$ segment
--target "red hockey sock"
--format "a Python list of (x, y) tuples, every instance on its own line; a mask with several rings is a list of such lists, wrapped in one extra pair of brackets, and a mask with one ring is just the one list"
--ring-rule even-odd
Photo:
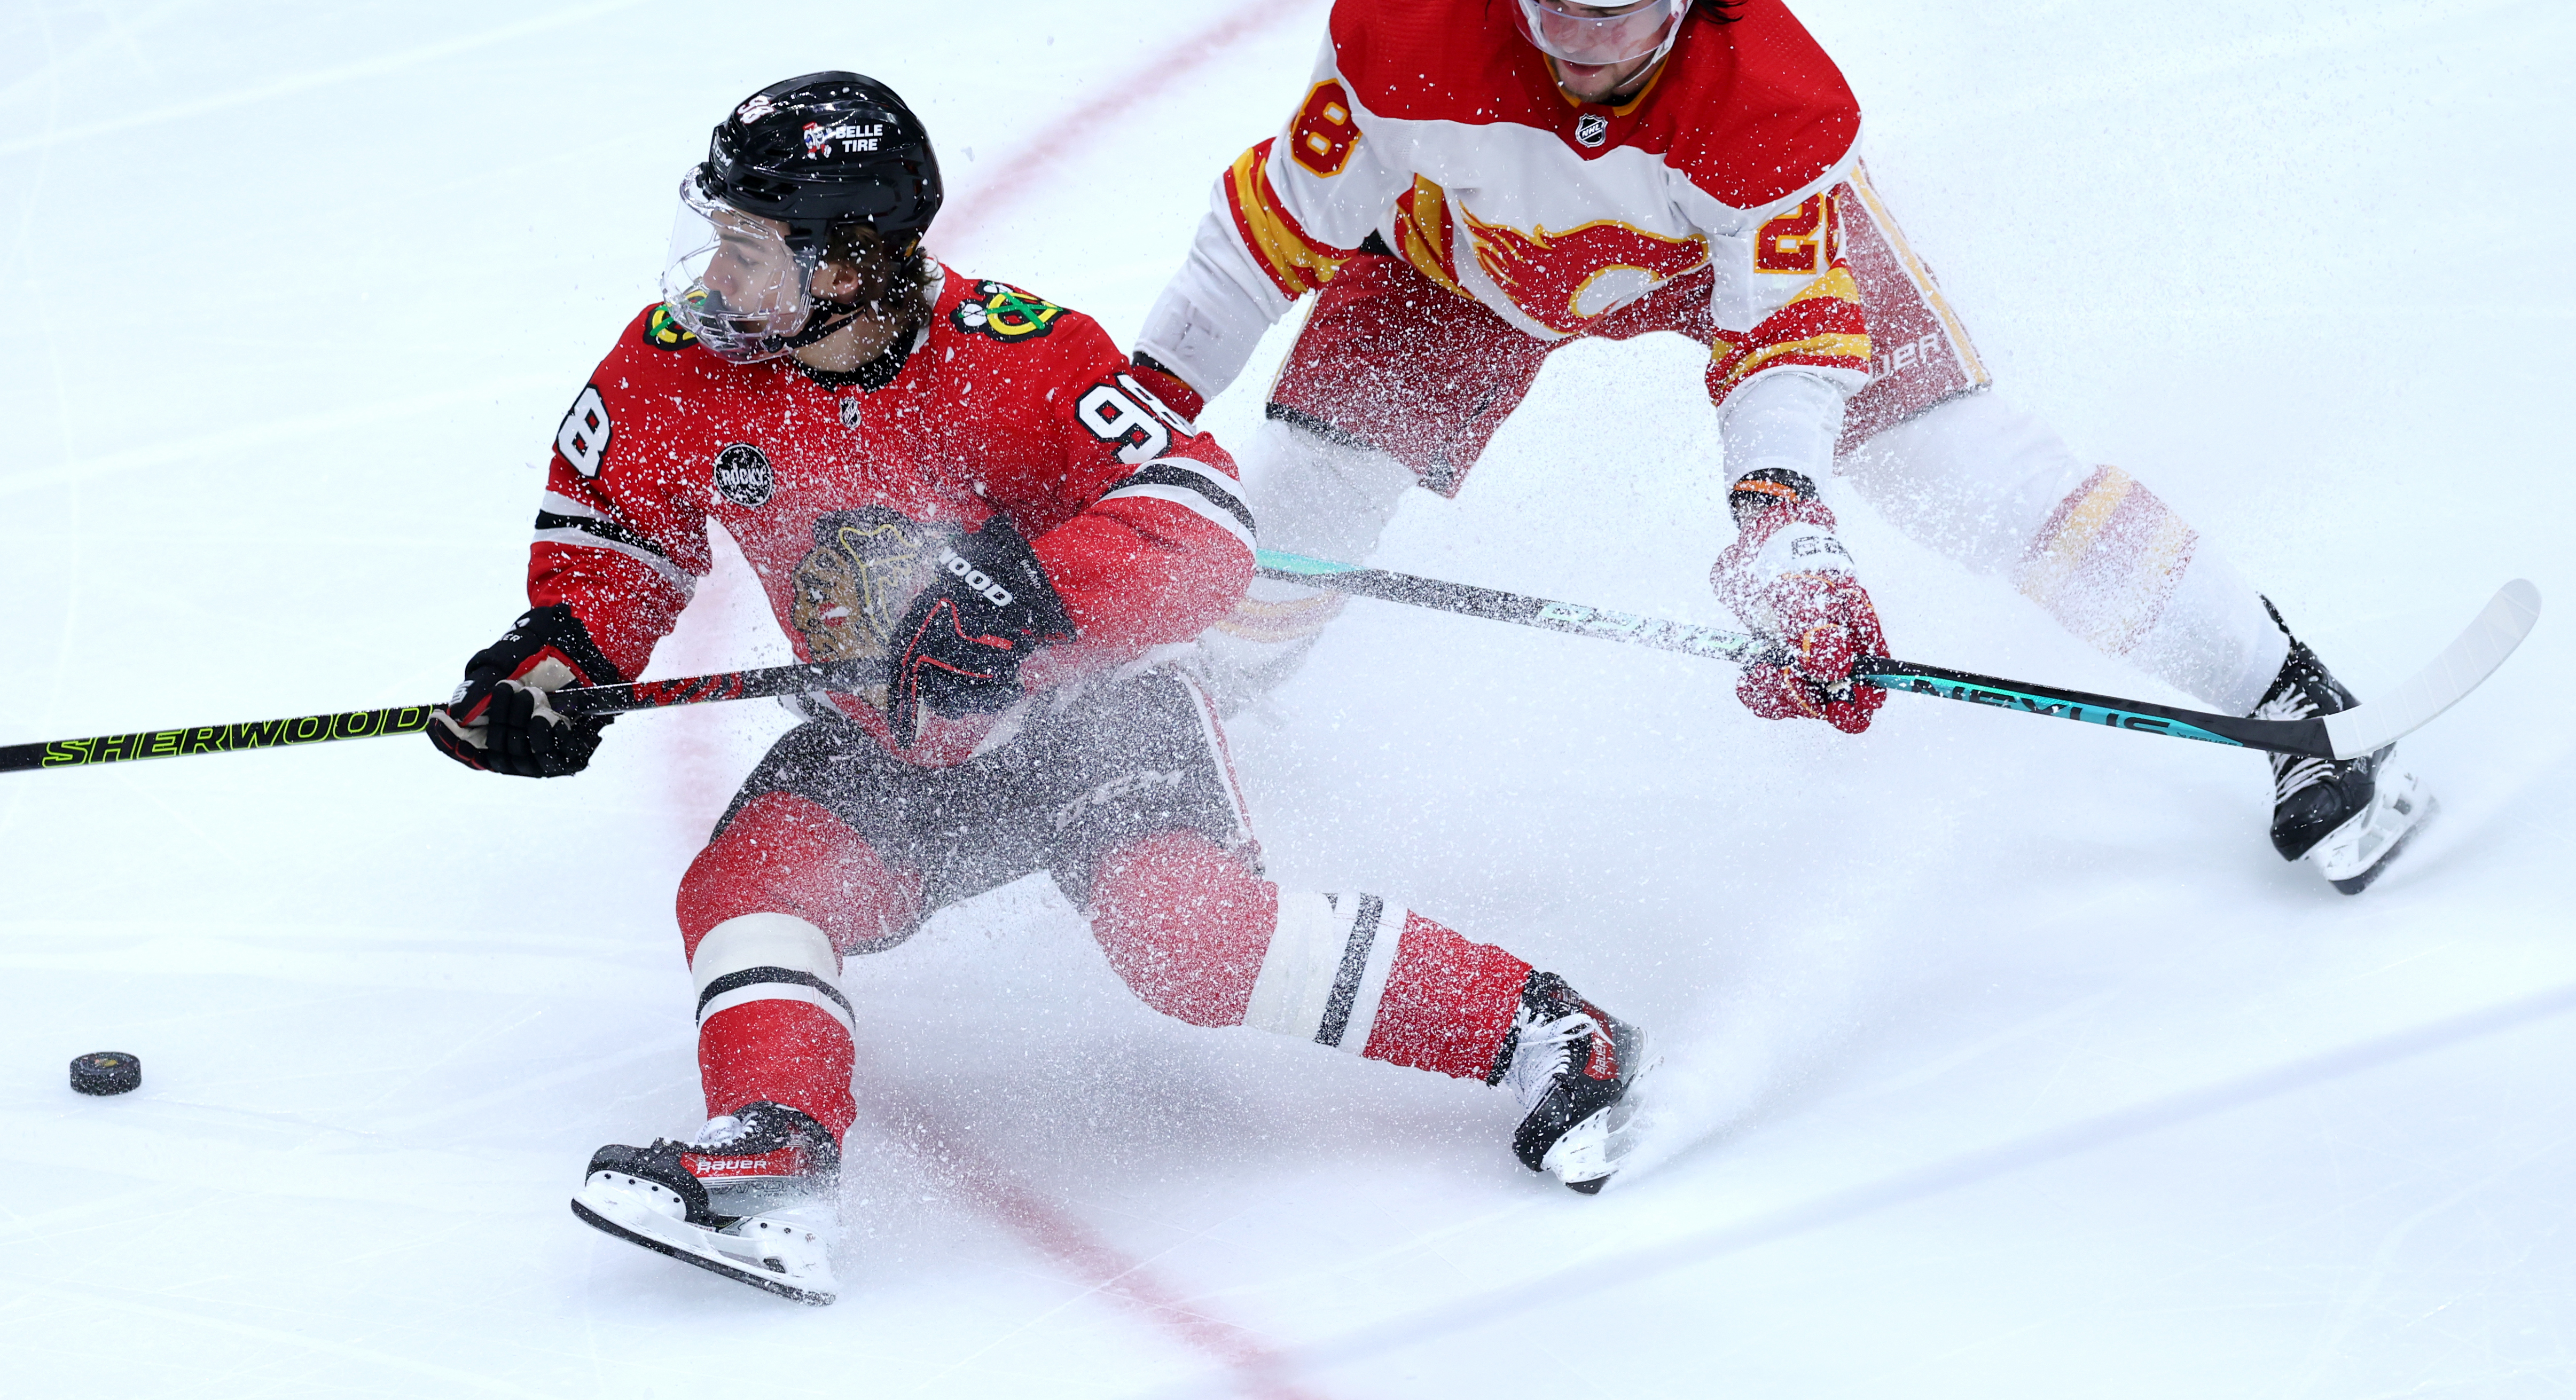
[(1368, 1041), (1362, 1051), (1367, 1057), (1464, 1078), (1490, 1080), (1495, 1057), (1519, 1007), (1532, 966), (1499, 947), (1477, 943), (1428, 918), (1408, 911)]
[(760, 1099), (802, 1110), (839, 1138), (856, 1115), (851, 1090), (853, 1010), (837, 985), (841, 952), (900, 933), (921, 916), (919, 877), (890, 868), (863, 840), (814, 802), (773, 792), (747, 804), (693, 862), (679, 889), (677, 913), (696, 988), (701, 1078), (711, 1118)]
[(1093, 887), (1092, 926), (1113, 967), (1149, 1006), (1198, 1025), (1242, 1025), (1311, 1040), (1372, 1058), (1465, 1078), (1485, 1079), (1518, 1007), (1531, 965), (1498, 948), (1473, 942), (1441, 924), (1370, 896), (1290, 893), (1256, 877), (1197, 834), (1170, 834), (1125, 849), (1105, 864)]
[(765, 1100), (801, 1110), (827, 1129), (837, 1143), (856, 1116), (852, 1090), (853, 1046), (850, 1032), (840, 1019), (810, 1003), (765, 998), (740, 1003), (709, 1015), (699, 1028), (698, 1057), (708, 1117), (728, 1114), (747, 1103)]

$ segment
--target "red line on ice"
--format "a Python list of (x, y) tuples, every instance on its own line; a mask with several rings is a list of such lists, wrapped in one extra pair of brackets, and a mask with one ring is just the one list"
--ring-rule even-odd
[(947, 1125), (922, 1101), (876, 1084), (862, 1094), (863, 1110), (888, 1132), (946, 1170), (948, 1187), (1085, 1282), (1096, 1292), (1133, 1309), (1177, 1341), (1236, 1372), (1230, 1383), (1263, 1400), (1313, 1400), (1313, 1394), (1267, 1375), (1280, 1353), (1247, 1328), (1217, 1317), (1150, 1272), (1143, 1261), (1122, 1250), (1079, 1221), (1021, 1185), (1003, 1165), (968, 1144), (965, 1134)]
[(1021, 199), (1033, 183), (1068, 160), (1069, 154), (1103, 128), (1150, 99), (1165, 94), (1198, 69), (1245, 39), (1286, 20), (1305, 17), (1317, 7), (1273, 0), (1252, 0), (1205, 28), (1182, 39), (1151, 58), (1141, 68), (1142, 76), (1122, 83), (1049, 125), (1045, 134), (997, 163), (976, 185), (943, 211), (943, 227), (964, 242), (974, 239), (994, 214)]

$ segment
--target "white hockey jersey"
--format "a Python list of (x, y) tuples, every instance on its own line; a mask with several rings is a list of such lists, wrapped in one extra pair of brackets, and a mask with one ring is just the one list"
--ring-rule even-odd
[(1220, 179), (1188, 259), (1152, 311), (1136, 347), (1210, 397), (1234, 380), (1263, 330), (1362, 248), (1400, 256), (1431, 280), (1536, 337), (1561, 339), (1674, 279), (1710, 270), (1711, 396), (1720, 402), (1758, 373), (1796, 367), (1849, 395), (1868, 380), (1871, 346), (1859, 294), (1841, 257), (1837, 224), (1861, 123), (1858, 106), (1838, 70), (1779, 0), (1748, 0), (1730, 24), (1691, 14), (1670, 55), (1644, 89), (1620, 106), (1579, 103), (1558, 88), (1544, 58), (1488, 0), (1337, 0), (1314, 79), (1283, 133), (1248, 150)]

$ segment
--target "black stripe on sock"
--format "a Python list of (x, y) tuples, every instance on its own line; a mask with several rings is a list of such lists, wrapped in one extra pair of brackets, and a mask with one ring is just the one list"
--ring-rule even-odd
[(647, 552), (659, 558), (668, 559), (667, 552), (646, 535), (606, 520), (561, 514), (542, 510), (536, 516), (534, 528), (539, 531), (559, 529), (572, 529)]
[(718, 996), (741, 987), (764, 983), (777, 983), (809, 986), (821, 992), (840, 1007), (853, 1023), (856, 1019), (854, 1009), (843, 993), (824, 979), (810, 973), (774, 966), (759, 966), (720, 976), (709, 983), (697, 1001), (697, 1018), (703, 1022), (707, 1005)]
[(1362, 895), (1316, 1039), (1318, 1043), (1338, 1048), (1346, 1033), (1383, 911), (1383, 900), (1377, 895)]
[(1171, 486), (1192, 490), (1234, 517), (1248, 533), (1256, 533), (1255, 519), (1248, 508), (1239, 498), (1218, 486), (1204, 475), (1171, 466), (1156, 464), (1147, 466), (1115, 484), (1106, 495), (1131, 486), (1151, 484)]

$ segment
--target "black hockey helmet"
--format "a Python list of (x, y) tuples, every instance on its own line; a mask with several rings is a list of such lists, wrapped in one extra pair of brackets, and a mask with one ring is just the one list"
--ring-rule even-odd
[[(739, 364), (772, 358), (830, 335), (873, 307), (936, 285), (920, 241), (942, 203), (942, 184), (930, 141), (920, 121), (888, 86), (862, 75), (834, 70), (773, 83), (743, 102), (713, 130), (708, 157), (685, 175), (663, 286), (669, 313), (711, 353)], [(877, 264), (859, 290), (825, 301), (812, 290), (818, 266), (833, 257)], [(855, 249), (867, 241), (889, 256), (882, 262)]]
[(908, 253), (938, 213), (945, 192), (927, 129), (897, 94), (881, 81), (846, 71), (823, 71), (769, 85), (742, 102), (712, 133), (709, 155), (697, 174), (702, 191), (738, 210), (785, 223), (791, 248), (809, 256), (818, 255), (833, 227), (851, 223), (869, 224), (890, 246)]

